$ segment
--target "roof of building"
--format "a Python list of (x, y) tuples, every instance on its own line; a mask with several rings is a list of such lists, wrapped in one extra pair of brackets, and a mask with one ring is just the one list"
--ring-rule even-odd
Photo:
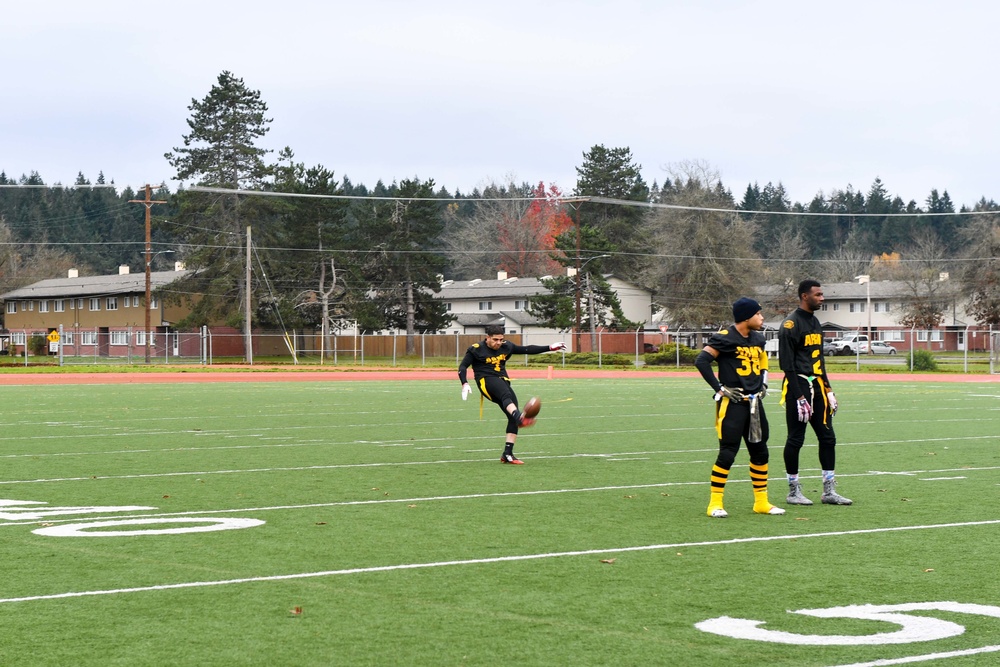
[[(145, 273), (92, 276), (82, 276), (75, 278), (63, 278), (43, 280), (21, 288), (0, 295), (0, 299), (6, 300), (23, 299), (72, 298), (122, 294), (145, 293)], [(188, 275), (190, 270), (150, 272), (150, 285), (153, 290), (166, 286)]]
[(526, 311), (501, 311), (500, 315), (508, 322), (512, 322), (522, 326), (544, 326), (546, 321), (535, 316)]
[(487, 298), (503, 298), (528, 297), (549, 292), (548, 288), (544, 286), (539, 278), (509, 278), (502, 280), (445, 281), (435, 298), (443, 300), (457, 300)]

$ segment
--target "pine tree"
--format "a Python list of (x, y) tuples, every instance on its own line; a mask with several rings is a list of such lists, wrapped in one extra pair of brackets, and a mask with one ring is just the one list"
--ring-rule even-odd
[[(609, 149), (602, 145), (596, 145), (583, 155), (583, 164), (576, 168), (578, 176), (575, 192), (576, 196), (590, 196), (649, 203), (650, 191), (641, 175), (641, 166), (636, 164), (628, 147), (614, 148)], [(607, 266), (611, 272), (630, 279), (634, 277), (634, 263), (627, 253), (639, 251), (646, 245), (640, 232), (646, 212), (641, 206), (624, 206), (585, 202), (580, 209), (579, 224), (583, 227), (590, 227), (606, 240), (605, 246), (620, 254), (608, 261)]]
[[(243, 324), (246, 302), (253, 297), (245, 281), (245, 229), (253, 226), (255, 243), (266, 246), (268, 236), (276, 230), (266, 224), (276, 219), (276, 206), (262, 198), (242, 198), (235, 194), (218, 195), (181, 190), (178, 194), (179, 210), (176, 220), (182, 224), (182, 239), (192, 250), (185, 258), (187, 268), (193, 270), (179, 290), (199, 294), (200, 298), (192, 302), (192, 312), (180, 325), (197, 326), (221, 320), (232, 326)], [(223, 71), (203, 101), (193, 100), (188, 109), (193, 113), (187, 122), (191, 132), (183, 137), (184, 145), (164, 155), (176, 172), (175, 180), (193, 182), (198, 185), (234, 189), (262, 189), (275, 169), (263, 159), (270, 152), (255, 143), (269, 131), (270, 119), (266, 117), (267, 107), (258, 91), (251, 90), (229, 71)]]

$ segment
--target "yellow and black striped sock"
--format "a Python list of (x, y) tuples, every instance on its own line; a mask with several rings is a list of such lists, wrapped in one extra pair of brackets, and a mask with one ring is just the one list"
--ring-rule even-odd
[(755, 464), (751, 463), (749, 467), (754, 496), (754, 512), (766, 513), (770, 509), (771, 505), (768, 499), (767, 487), (768, 481), (768, 464)]
[(728, 479), (729, 470), (721, 467), (717, 465), (713, 465), (711, 477), (711, 490), (710, 501), (707, 512), (710, 517), (714, 509), (723, 509), (723, 497), (726, 483)]

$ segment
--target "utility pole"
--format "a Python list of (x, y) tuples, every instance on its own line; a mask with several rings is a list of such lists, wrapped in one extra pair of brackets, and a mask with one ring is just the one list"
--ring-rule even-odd
[(576, 213), (575, 248), (576, 252), (575, 283), (575, 343), (573, 351), (578, 353), (581, 352), (580, 346), (581, 340), (581, 278), (580, 274), (581, 268), (581, 240), (580, 217), (582, 202), (577, 205)]
[(244, 329), (246, 352), (246, 360), (248, 364), (253, 365), (252, 334), (251, 307), (251, 249), (252, 245), (251, 236), (251, 226), (248, 225), (246, 232), (246, 257), (245, 300)]
[(129, 203), (140, 203), (145, 205), (145, 320), (144, 324), (145, 338), (145, 363), (150, 365), (151, 359), (150, 341), (151, 335), (151, 216), (151, 205), (156, 204), (166, 204), (166, 201), (151, 199), (151, 184), (145, 184), (145, 200), (129, 200)]

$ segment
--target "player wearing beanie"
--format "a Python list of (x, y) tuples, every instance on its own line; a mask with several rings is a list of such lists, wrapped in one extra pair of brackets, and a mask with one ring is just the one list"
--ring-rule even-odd
[[(750, 459), (750, 475), (754, 496), (753, 511), (758, 514), (781, 515), (786, 511), (769, 503), (767, 491), (769, 455), (767, 445), (769, 429), (762, 401), (767, 392), (767, 374), (768, 362), (764, 347), (764, 337), (759, 331), (764, 326), (760, 303), (744, 296), (733, 304), (734, 324), (712, 335), (694, 363), (702, 376), (715, 392), (716, 417), (715, 422), (719, 443), (719, 454), (712, 469), (710, 497), (707, 514), (715, 519), (728, 517), (723, 501), (726, 483), (742, 440), (745, 440)], [(713, 360), (718, 363), (719, 373), (717, 379), (712, 369)]]

